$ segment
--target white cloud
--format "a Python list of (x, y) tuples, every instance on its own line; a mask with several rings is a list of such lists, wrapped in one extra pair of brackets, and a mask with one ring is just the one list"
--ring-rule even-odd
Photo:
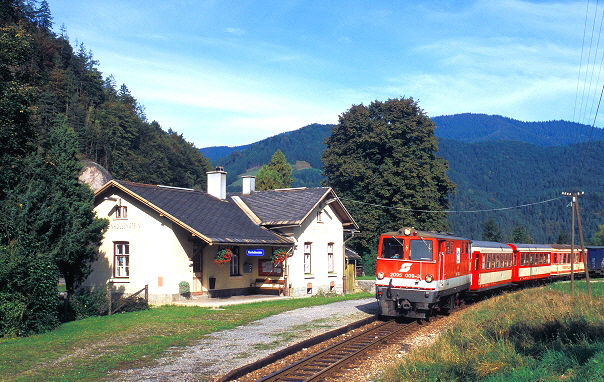
[(242, 36), (246, 34), (245, 30), (238, 28), (228, 27), (230, 28), (226, 28), (226, 32), (238, 36)]

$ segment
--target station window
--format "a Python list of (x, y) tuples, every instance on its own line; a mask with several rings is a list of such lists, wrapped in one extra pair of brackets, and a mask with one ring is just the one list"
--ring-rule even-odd
[(310, 242), (306, 242), (305, 244), (304, 242), (304, 273), (307, 274), (311, 273), (311, 244)]
[(118, 219), (127, 219), (127, 207), (125, 206), (116, 206), (115, 218)]
[(333, 273), (335, 268), (334, 264), (334, 260), (333, 243), (328, 243), (327, 248), (328, 269), (328, 272)]
[(115, 242), (114, 245), (114, 277), (119, 278), (124, 278), (129, 277), (129, 242)]
[(230, 263), (230, 275), (232, 276), (236, 276), (240, 275), (239, 271), (239, 267), (240, 259), (238, 253), (238, 247), (234, 247), (236, 248), (232, 248), (232, 254), (233, 252), (229, 265)]

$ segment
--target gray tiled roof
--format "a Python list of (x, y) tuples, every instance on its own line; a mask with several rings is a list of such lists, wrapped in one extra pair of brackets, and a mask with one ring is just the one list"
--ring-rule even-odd
[(262, 225), (300, 225), (316, 205), (321, 202), (328, 193), (332, 192), (330, 188), (324, 187), (322, 188), (308, 188), (277, 190), (264, 191), (254, 192), (248, 195), (240, 195), (241, 199), (260, 220)]
[(201, 191), (142, 184), (120, 181), (116, 181), (123, 187), (148, 202), (154, 207), (168, 214), (190, 228), (201, 234), (214, 243), (268, 244), (290, 244), (291, 240), (255, 224), (231, 199), (221, 200)]

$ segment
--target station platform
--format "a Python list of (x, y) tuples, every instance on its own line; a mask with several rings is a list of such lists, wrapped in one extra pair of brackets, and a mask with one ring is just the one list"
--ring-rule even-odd
[(292, 297), (272, 295), (245, 295), (241, 296), (234, 296), (223, 298), (194, 298), (182, 301), (176, 301), (172, 303), (173, 305), (186, 306), (194, 306), (214, 308), (219, 308), (225, 306), (258, 302), (263, 301), (290, 299)]

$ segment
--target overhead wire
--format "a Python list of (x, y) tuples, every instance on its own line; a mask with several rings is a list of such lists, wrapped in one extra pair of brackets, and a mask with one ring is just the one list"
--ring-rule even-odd
[[(576, 121), (577, 102), (578, 100), (580, 82), (582, 70), (584, 50), (585, 44), (585, 40), (587, 28), (587, 23), (589, 11), (589, 0), (587, 2), (585, 18), (584, 23), (584, 29), (582, 43), (580, 61), (579, 72), (577, 78), (577, 85), (576, 89), (575, 102), (573, 112), (573, 121)], [(582, 105), (579, 110), (579, 114), (581, 113)], [(581, 98), (581, 106), (583, 101)]]
[(403, 211), (419, 212), (424, 213), (469, 213), (488, 212), (508, 210), (515, 209), (523, 208), (536, 205), (548, 203), (565, 198), (567, 196), (562, 196), (554, 198), (537, 202), (524, 204), (516, 206), (495, 208), (491, 209), (471, 210), (423, 210), (408, 208), (382, 205), (370, 203), (363, 202), (352, 199), (340, 197), (341, 200), (349, 201), (349, 202), (361, 204), (376, 207), (388, 209), (395, 209)]

